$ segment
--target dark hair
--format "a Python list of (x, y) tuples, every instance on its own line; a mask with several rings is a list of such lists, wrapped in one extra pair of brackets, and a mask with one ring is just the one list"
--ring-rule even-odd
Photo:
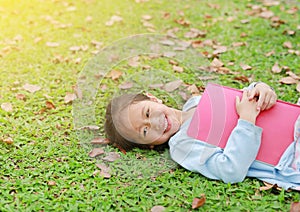
[[(118, 116), (122, 110), (128, 107), (129, 105), (137, 102), (150, 100), (151, 99), (147, 96), (143, 94), (125, 94), (118, 97), (112, 99), (109, 103), (106, 108), (106, 111), (104, 129), (107, 137), (112, 145), (116, 146), (127, 151), (131, 150), (136, 147), (142, 149), (151, 149), (149, 144), (140, 144), (130, 141), (122, 136), (118, 131), (114, 123), (114, 116)], [(167, 142), (163, 143), (165, 144), (154, 146), (156, 147), (152, 148), (159, 151), (166, 148), (167, 146)]]

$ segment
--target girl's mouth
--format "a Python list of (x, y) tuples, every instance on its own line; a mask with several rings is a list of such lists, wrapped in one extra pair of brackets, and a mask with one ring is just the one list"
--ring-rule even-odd
[(164, 124), (164, 133), (168, 132), (170, 130), (171, 126), (171, 124), (170, 124), (168, 119), (166, 115), (165, 117)]

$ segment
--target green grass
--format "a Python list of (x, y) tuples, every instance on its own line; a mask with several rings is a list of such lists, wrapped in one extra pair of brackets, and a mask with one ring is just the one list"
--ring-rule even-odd
[[(185, 40), (184, 35), (191, 27), (207, 31), (206, 38), (196, 38), (202, 40), (211, 39), (229, 48), (218, 58), (229, 68), (239, 76), (244, 76), (256, 81), (264, 81), (274, 87), (280, 99), (296, 103), (299, 96), (295, 85), (280, 84), (279, 80), (286, 75), (283, 70), (280, 74), (272, 74), (271, 67), (277, 62), (282, 66), (287, 66), (299, 76), (300, 72), (300, 63), (299, 56), (287, 53), (287, 49), (283, 47), (283, 42), (290, 41), (293, 45), (295, 50), (299, 50), (300, 40), (299, 33), (299, 13), (288, 14), (287, 10), (295, 7), (296, 0), (268, 8), (285, 23), (276, 28), (270, 26), (271, 21), (255, 16), (248, 16), (246, 12), (251, 10), (250, 5), (258, 5), (265, 7), (260, 1), (183, 1), (177, 0), (171, 1), (153, 0), (139, 4), (132, 0), (112, 0), (42, 1), (0, 0), (0, 52), (4, 55), (0, 57), (0, 103), (10, 102), (13, 106), (13, 112), (0, 111), (0, 211), (149, 211), (154, 205), (162, 205), (169, 211), (191, 211), (191, 204), (194, 197), (206, 194), (207, 202), (199, 211), (288, 211), (292, 202), (300, 200), (299, 192), (274, 191), (259, 191), (259, 187), (263, 185), (259, 180), (247, 178), (244, 182), (232, 185), (208, 179), (173, 165), (169, 169), (166, 162), (156, 168), (156, 153), (137, 150), (123, 155), (120, 164), (111, 165), (114, 174), (109, 180), (93, 174), (97, 169), (95, 165), (99, 160), (90, 159), (87, 155), (87, 149), (80, 146), (80, 140), (74, 129), (71, 104), (65, 104), (64, 99), (67, 92), (73, 92), (72, 88), (77, 82), (79, 74), (94, 56), (92, 52), (97, 49), (91, 44), (92, 40), (103, 42), (103, 46), (108, 46), (117, 40), (131, 35), (148, 32), (141, 22), (142, 15), (152, 15), (150, 22), (154, 25), (157, 33), (163, 34), (177, 26), (179, 39)], [(115, 92), (120, 90), (116, 88), (131, 75), (145, 72), (141, 67), (131, 68), (124, 62), (115, 67), (125, 73), (117, 82), (107, 78), (101, 80), (101, 85), (107, 85), (105, 92), (99, 88), (96, 102), (97, 123), (100, 127), (99, 134), (103, 136), (103, 118), (105, 105)], [(151, 60), (146, 58), (140, 63), (151, 66), (150, 71), (164, 70), (188, 84), (203, 85), (197, 78), (205, 74), (210, 74), (187, 68), (183, 73), (173, 73), (172, 68), (167, 59), (160, 58)], [(138, 164), (137, 154), (149, 162), (142, 163), (140, 173), (154, 159), (150, 173), (143, 176), (129, 176), (137, 170), (129, 165), (131, 160)], [(234, 74), (214, 74), (222, 84), (238, 88), (246, 86), (243, 82), (236, 80)], [(171, 106), (180, 106), (182, 103), (175, 100), (162, 91), (156, 90), (155, 92)], [(113, 14), (123, 17), (123, 22), (109, 26), (104, 26)], [(43, 87), (34, 94), (25, 91), (22, 86), (27, 83)], [(184, 12), (184, 18), (190, 21), (190, 27), (181, 26), (173, 21), (181, 18), (179, 11)], [(72, 53), (69, 47), (87, 45), (89, 50)], [(248, 46), (230, 47), (233, 42), (246, 42)], [(240, 63), (251, 65), (253, 70), (241, 70)], [(295, 30), (297, 35), (291, 36), (283, 34), (284, 30)], [(51, 101), (57, 108), (46, 109), (46, 101)], [(60, 43), (58, 47), (47, 47), (46, 42)], [(16, 98), (16, 94), (23, 94), (27, 97), (25, 101)], [(9, 137), (13, 138), (13, 144), (7, 144), (2, 141)], [(211, 8), (208, 3), (219, 4), (220, 9)], [(58, 63), (53, 62), (58, 55), (65, 60)], [(161, 18), (165, 12), (170, 13), (170, 19)], [(273, 50), (275, 54), (269, 57), (264, 54)], [(119, 151), (108, 146), (106, 151)], [(88, 16), (92, 16), (92, 22), (85, 21)], [(74, 63), (77, 58), (82, 58), (79, 64)], [(212, 53), (213, 49), (209, 47), (204, 50)], [(250, 21), (245, 24), (240, 22), (245, 19)], [(246, 33), (247, 37), (240, 37), (241, 33)], [(55, 181), (55, 185), (49, 185), (49, 181)], [(233, 21), (227, 21), (229, 17), (233, 17)], [(160, 167), (164, 171), (158, 174)], [(226, 65), (233, 61), (233, 66)], [(40, 41), (35, 43), (37, 37)]]

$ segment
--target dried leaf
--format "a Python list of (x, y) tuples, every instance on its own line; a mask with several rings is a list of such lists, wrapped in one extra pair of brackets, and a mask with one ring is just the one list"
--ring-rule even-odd
[(201, 197), (199, 198), (194, 198), (192, 204), (192, 209), (196, 209), (204, 205), (206, 201), (206, 199), (205, 194), (201, 194)]
[(163, 40), (161, 41), (160, 42), (160, 43), (167, 46), (172, 46), (176, 44), (171, 40)]
[(19, 100), (25, 101), (26, 100), (26, 96), (23, 94), (18, 93), (17, 95), (16, 93), (16, 98)]
[(143, 14), (142, 19), (148, 21), (152, 19), (152, 16), (148, 15), (144, 15)]
[(0, 140), (3, 141), (5, 143), (10, 145), (13, 144), (13, 139), (10, 137), (5, 138)]
[(189, 91), (190, 91), (191, 94), (194, 95), (200, 95), (200, 91), (199, 90), (195, 84), (190, 85), (187, 89)]
[(56, 42), (46, 42), (46, 46), (51, 47), (58, 47), (60, 44)]
[(172, 81), (170, 82), (165, 84), (164, 86), (164, 90), (168, 92), (171, 92), (177, 89), (178, 88), (179, 88), (183, 81), (181, 80), (174, 80), (176, 81)]
[(225, 46), (216, 46), (214, 47), (215, 49), (213, 52), (214, 55), (217, 55), (223, 53), (227, 51), (227, 47)]
[(266, 11), (261, 12), (259, 16), (266, 19), (269, 19), (274, 16), (274, 13), (271, 11), (266, 10)]
[(290, 212), (299, 212), (300, 210), (300, 202), (293, 202), (291, 205)]
[(133, 87), (133, 83), (131, 82), (125, 82), (119, 85), (120, 90), (121, 89), (125, 89), (123, 90), (129, 89)]
[(82, 127), (76, 129), (78, 130), (99, 130), (99, 127), (94, 125), (89, 125), (85, 126)]
[(129, 66), (134, 67), (138, 67), (140, 65), (139, 58), (140, 57), (133, 57), (129, 59), (128, 64)]
[(178, 65), (173, 65), (172, 67), (173, 71), (180, 73), (182, 73), (184, 71), (183, 67), (177, 66)]
[(115, 23), (118, 22), (122, 22), (123, 20), (123, 18), (119, 16), (115, 15), (114, 15), (110, 18), (111, 19), (104, 24), (107, 26), (111, 26)]
[(276, 62), (273, 66), (271, 70), (272, 70), (273, 73), (280, 73), (282, 70), (283, 69), (279, 67), (278, 62)]
[(49, 109), (55, 109), (56, 108), (54, 104), (52, 102), (48, 101), (46, 101), (45, 105), (46, 103), (46, 108)]
[(36, 85), (34, 85), (26, 83), (27, 84), (23, 85), (23, 89), (31, 93), (34, 93), (40, 90), (42, 88), (40, 86)]
[(55, 186), (56, 184), (56, 182), (54, 181), (48, 181), (47, 185), (48, 184), (50, 186)]
[(177, 66), (178, 64), (178, 62), (173, 60), (169, 60), (169, 64)]
[(265, 54), (266, 57), (269, 57), (275, 54), (275, 51), (273, 50)]
[(185, 27), (188, 27), (190, 25), (190, 21), (186, 20), (182, 17), (182, 18), (175, 20), (175, 22)]
[(251, 66), (241, 63), (240, 65), (243, 70), (250, 70), (253, 68)]
[(13, 111), (13, 107), (11, 103), (2, 103), (1, 106), (2, 110), (6, 111), (7, 112), (12, 112)]
[(165, 210), (166, 208), (163, 206), (158, 205), (156, 206), (155, 206), (151, 208), (151, 212), (161, 212)]
[(164, 52), (163, 55), (165, 57), (171, 58), (176, 56), (176, 53), (174, 52)]
[(223, 63), (218, 59), (216, 58), (215, 57), (211, 63), (211, 66), (216, 67), (221, 67), (225, 64)]
[(123, 73), (120, 71), (116, 70), (112, 69), (114, 70), (111, 70), (109, 74), (108, 73), (107, 77), (113, 79), (111, 80), (116, 80), (120, 78), (121, 77)]
[(94, 148), (94, 149), (90, 151), (88, 155), (90, 156), (88, 157), (95, 157), (105, 153), (105, 151), (101, 148)]
[(91, 142), (91, 144), (108, 144), (109, 142), (110, 141), (106, 138), (102, 138), (98, 137), (96, 138), (94, 138)]
[(107, 156), (103, 158), (104, 161), (113, 162), (121, 157), (120, 156), (118, 153), (114, 152), (109, 152)]
[(64, 98), (64, 102), (67, 104), (73, 101), (77, 98), (76, 94), (72, 93), (67, 93), (65, 97)]
[(288, 41), (283, 43), (283, 47), (290, 49), (293, 48), (292, 43)]
[(279, 80), (280, 83), (285, 84), (296, 84), (298, 81), (295, 79), (289, 76), (287, 77), (285, 77)]
[(244, 83), (249, 83), (250, 81), (248, 77), (244, 76), (238, 76), (234, 77), (234, 80), (236, 80), (240, 81)]

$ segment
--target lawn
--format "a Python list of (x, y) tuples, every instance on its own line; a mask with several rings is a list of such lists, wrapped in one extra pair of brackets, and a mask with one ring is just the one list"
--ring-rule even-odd
[[(0, 211), (149, 211), (155, 206), (163, 206), (166, 211), (191, 211), (193, 199), (205, 194), (206, 202), (198, 211), (288, 211), (292, 203), (300, 201), (300, 193), (274, 189), (260, 190), (264, 184), (259, 180), (247, 178), (242, 183), (228, 184), (208, 179), (179, 167), (168, 158), (168, 152), (161, 152), (135, 150), (127, 153), (114, 147), (90, 144), (94, 137), (105, 138), (103, 126), (106, 103), (115, 95), (133, 90), (151, 91), (169, 105), (180, 108), (187, 97), (202, 90), (208, 80), (237, 88), (243, 88), (253, 81), (264, 81), (274, 88), (280, 99), (296, 103), (299, 97), (300, 50), (299, 0), (266, 1), (176, 0), (172, 1), (160, 0), (64, 0), (0, 0), (0, 106)], [(131, 36), (146, 33), (155, 37), (157, 33), (171, 36), (161, 44), (154, 39), (152, 43), (162, 45), (164, 56), (151, 54), (150, 44)], [(144, 51), (139, 57), (133, 57), (125, 46), (129, 44)], [(89, 158), (88, 153), (95, 147), (104, 149), (104, 154)], [(175, 51), (173, 41), (182, 43), (181, 50), (176, 51), (177, 56), (171, 58)], [(168, 91), (156, 86), (171, 83)], [(105, 166), (110, 168), (109, 174), (103, 171)]]

